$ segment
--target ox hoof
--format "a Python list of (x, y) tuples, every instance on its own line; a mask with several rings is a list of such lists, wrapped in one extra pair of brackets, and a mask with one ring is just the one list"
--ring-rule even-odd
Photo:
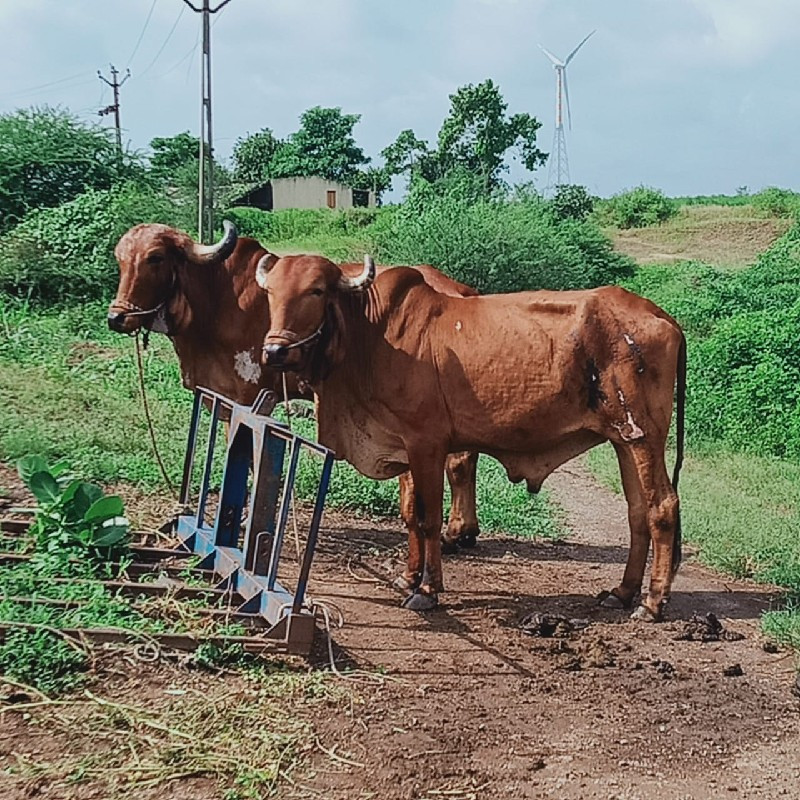
[(466, 530), (459, 535), (457, 542), (459, 546), (466, 549), (470, 549), (475, 547), (477, 542), (478, 532), (477, 530)]
[(413, 591), (419, 586), (419, 578), (414, 583), (402, 575), (398, 575), (392, 583), (393, 587), (405, 591)]
[(437, 595), (417, 591), (405, 598), (400, 606), (406, 609), (419, 612), (431, 610), (438, 606), (438, 599)]
[(458, 552), (458, 548), (459, 540), (449, 540), (443, 536), (441, 543), (441, 552), (444, 554), (450, 555), (454, 554)]
[(621, 597), (614, 591), (602, 591), (597, 597), (598, 603), (601, 607), (615, 610), (629, 608), (633, 598), (627, 601)]
[(654, 613), (651, 609), (644, 605), (639, 605), (631, 615), (631, 619), (642, 622), (653, 623), (661, 621), (662, 616), (660, 610), (658, 613)]

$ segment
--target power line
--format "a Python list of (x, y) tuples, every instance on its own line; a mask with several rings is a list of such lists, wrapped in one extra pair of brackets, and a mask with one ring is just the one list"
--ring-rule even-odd
[(154, 65), (166, 47), (172, 36), (182, 16), (185, 11), (185, 7), (181, 7), (180, 11), (167, 36), (160, 48), (150, 63), (143, 71), (139, 73), (139, 77), (141, 77), (147, 73)]
[(142, 29), (135, 46), (127, 62), (127, 66), (129, 67), (139, 48), (153, 13), (157, 0), (153, 0)]
[[(82, 78), (85, 73), (81, 72), (74, 75), (50, 82), (31, 87), (2, 94), (0, 98), (4, 98), (36, 93), (48, 89), (52, 87)], [(73, 85), (78, 86), (93, 81), (87, 80), (83, 80)], [(73, 88), (71, 86), (63, 88)]]

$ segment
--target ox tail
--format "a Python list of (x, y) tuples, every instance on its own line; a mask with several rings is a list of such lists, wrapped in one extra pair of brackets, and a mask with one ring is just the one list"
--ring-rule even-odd
[[(676, 459), (672, 479), (673, 487), (677, 494), (680, 471), (684, 457), (686, 384), (687, 370), (687, 347), (685, 335), (681, 332), (681, 341), (678, 356), (676, 387)], [(677, 513), (672, 553), (672, 570), (673, 574), (677, 571), (682, 559), (682, 538), (680, 508), (679, 504)]]

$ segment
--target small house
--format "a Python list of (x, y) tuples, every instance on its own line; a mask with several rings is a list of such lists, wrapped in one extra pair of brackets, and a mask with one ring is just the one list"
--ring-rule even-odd
[(308, 177), (289, 177), (272, 179), (261, 185), (251, 189), (233, 200), (230, 205), (247, 206), (269, 211), (285, 209), (308, 209), (325, 208), (346, 210), (355, 207), (375, 207), (375, 195), (373, 191), (356, 189), (338, 182), (315, 176)]

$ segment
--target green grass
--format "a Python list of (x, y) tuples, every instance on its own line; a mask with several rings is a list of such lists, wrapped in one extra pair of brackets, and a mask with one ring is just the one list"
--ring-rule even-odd
[[(0, 409), (0, 459), (13, 460), (30, 453), (42, 454), (52, 462), (64, 457), (78, 475), (108, 484), (123, 482), (153, 491), (162, 487), (162, 479), (152, 454), (140, 399), (133, 340), (108, 332), (105, 321), (106, 306), (96, 303), (44, 312), (0, 300)], [(147, 391), (160, 452), (175, 484), (181, 475), (192, 397), (182, 386), (177, 361), (168, 339), (154, 334), (145, 358)], [(485, 457), (479, 466), (478, 509), (484, 531), (556, 537), (562, 530), (557, 512), (543, 496), (530, 496), (522, 485), (510, 485), (499, 465)], [(336, 463), (329, 493), (329, 506), (365, 513), (393, 516), (398, 514), (397, 481), (376, 482), (364, 478), (343, 462)], [(306, 499), (315, 491), (315, 465), (306, 459), (299, 478), (298, 496)], [(310, 420), (295, 420), (299, 432), (313, 438), (315, 428)]]
[[(800, 596), (800, 465), (777, 459), (711, 449), (695, 452), (687, 459), (682, 472), (680, 492), (684, 539), (697, 549), (698, 558), (709, 566), (735, 576), (775, 584), (786, 589), (790, 595)], [(800, 646), (800, 605), (790, 602), (784, 610), (766, 614), (763, 625), (765, 632), (783, 642)], [(613, 450), (607, 445), (591, 451), (588, 461), (596, 475), (617, 492), (621, 491), (618, 468)]]

